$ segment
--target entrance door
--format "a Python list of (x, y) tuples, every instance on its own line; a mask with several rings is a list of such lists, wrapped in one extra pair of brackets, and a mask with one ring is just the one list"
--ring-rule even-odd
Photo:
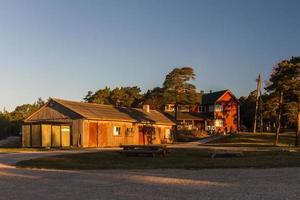
[(89, 123), (89, 141), (88, 146), (91, 147), (97, 147), (97, 140), (98, 124), (96, 123)]
[(106, 124), (99, 124), (98, 127), (98, 147), (102, 147), (107, 146), (108, 129), (108, 125)]
[(69, 147), (70, 145), (70, 126), (61, 126), (61, 146), (64, 147)]
[(59, 126), (54, 125), (52, 126), (51, 141), (52, 147), (60, 147), (61, 145), (61, 135), (60, 130), (61, 132), (61, 127)]
[(143, 131), (143, 127), (141, 126), (139, 126), (138, 130), (139, 128), (138, 142), (138, 144), (145, 144), (145, 140)]

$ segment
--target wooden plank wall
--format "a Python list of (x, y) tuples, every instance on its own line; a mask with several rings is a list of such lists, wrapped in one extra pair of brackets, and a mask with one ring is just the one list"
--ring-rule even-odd
[[(82, 124), (83, 126), (83, 131), (82, 135), (83, 147), (90, 147), (89, 144), (94, 144), (94, 141), (91, 142), (89, 136), (90, 127), (90, 123), (93, 124), (97, 123), (98, 125), (97, 135), (95, 143), (97, 147), (114, 147), (119, 146), (123, 144), (138, 144), (139, 134), (138, 126), (142, 126), (142, 124), (135, 124), (127, 122), (100, 121), (85, 120)], [(165, 133), (166, 129), (171, 129), (173, 126), (159, 125), (154, 125), (155, 129), (155, 139), (152, 144), (161, 144), (165, 139)], [(113, 134), (114, 127), (121, 127), (121, 135), (117, 136)], [(132, 128), (133, 132), (132, 134), (126, 135), (126, 128)], [(166, 141), (169, 142), (171, 141)]]
[(31, 147), (31, 126), (29, 125), (23, 125), (22, 128), (22, 146), (25, 147)]

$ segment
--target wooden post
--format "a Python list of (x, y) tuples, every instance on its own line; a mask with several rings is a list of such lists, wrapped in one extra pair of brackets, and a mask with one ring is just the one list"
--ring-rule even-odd
[(280, 130), (281, 128), (281, 116), (282, 112), (283, 96), (283, 92), (280, 92), (279, 101), (278, 112), (277, 123), (276, 132), (274, 145), (276, 146), (278, 143)]
[(254, 135), (256, 133), (257, 125), (257, 119), (259, 106), (259, 102), (261, 95), (261, 75), (260, 73), (257, 79), (257, 91), (256, 100), (255, 113), (254, 120), (253, 131)]

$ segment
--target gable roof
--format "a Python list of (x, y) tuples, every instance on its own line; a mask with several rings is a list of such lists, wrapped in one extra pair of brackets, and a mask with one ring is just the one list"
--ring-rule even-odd
[(140, 122), (160, 124), (165, 124), (172, 125), (175, 123), (163, 114), (155, 110), (151, 110), (147, 112), (142, 109), (135, 108), (115, 107), (111, 105), (107, 105), (91, 103), (78, 102), (53, 98), (51, 100), (78, 114), (83, 118), (93, 120), (119, 121), (126, 122)]
[(214, 92), (210, 93), (207, 93), (203, 94), (202, 99), (202, 104), (205, 105), (211, 105), (213, 104), (222, 96), (228, 91), (230, 90), (223, 90), (221, 91)]
[(238, 102), (239, 102), (239, 101), (229, 89), (225, 90), (223, 90), (215, 92), (207, 93), (203, 94), (202, 96), (202, 100), (201, 104), (204, 105), (212, 105), (216, 103), (223, 95), (228, 92), (232, 97), (233, 98)]

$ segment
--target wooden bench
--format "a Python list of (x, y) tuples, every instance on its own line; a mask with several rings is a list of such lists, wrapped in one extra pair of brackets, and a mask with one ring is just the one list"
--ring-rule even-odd
[(243, 157), (244, 155), (245, 154), (241, 151), (214, 151), (209, 154), (211, 154), (211, 158), (220, 157)]
[(120, 146), (124, 149), (119, 152), (127, 156), (139, 156), (141, 155), (146, 156), (150, 156), (154, 157), (158, 155), (162, 156), (166, 156), (168, 152), (167, 150), (167, 146), (165, 145), (122, 145)]

